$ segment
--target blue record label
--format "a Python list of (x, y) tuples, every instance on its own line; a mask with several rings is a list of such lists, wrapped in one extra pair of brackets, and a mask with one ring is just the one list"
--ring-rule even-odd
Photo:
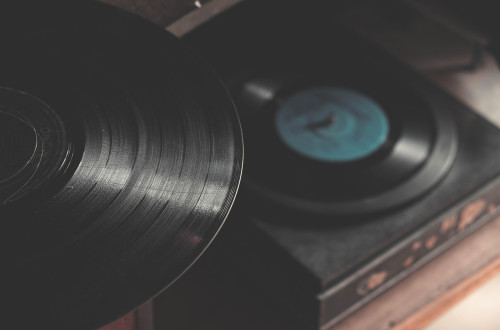
[(378, 103), (365, 95), (350, 89), (330, 87), (315, 87), (298, 92), (285, 100), (278, 108), (275, 118), (275, 123), (278, 134), (285, 144), (297, 153), (315, 160), (338, 163), (359, 160), (370, 155), (380, 148), (387, 139), (389, 132), (389, 124), (386, 114)]

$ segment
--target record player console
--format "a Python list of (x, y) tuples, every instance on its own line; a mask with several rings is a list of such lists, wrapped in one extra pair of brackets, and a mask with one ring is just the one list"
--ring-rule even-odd
[[(341, 320), (498, 215), (500, 199), (499, 170), (500, 130), (403, 63), (337, 24), (336, 16), (346, 4), (339, 2), (332, 4), (308, 3), (308, 7), (277, 1), (272, 4), (257, 2), (243, 4), (206, 24), (185, 37), (185, 41), (212, 65), (230, 88), (242, 121), (246, 146), (246, 165), (242, 190), (224, 236), (225, 254), (249, 276), (285, 304), (308, 328), (330, 329)], [(350, 147), (347, 151), (336, 145), (340, 141)]]
[[(401, 60), (346, 28), (340, 14), (354, 3), (349, 1), (320, 2), (214, 0), (210, 1), (104, 1), (138, 13), (184, 38), (180, 41), (156, 26), (115, 8), (95, 2), (81, 2), (24, 0), (1, 3), (0, 14), (1, 65), (0, 90), (0, 201), (2, 272), (3, 328), (89, 329), (104, 325), (152, 298), (186, 271), (206, 249), (226, 219), (238, 191), (243, 155), (240, 120), (246, 147), (242, 187), (229, 222), (208, 259), (218, 271), (218, 278), (204, 271), (204, 292), (215, 297), (223, 292), (215, 288), (236, 283), (252, 299), (252, 287), (267, 290), (262, 305), (287, 308), (286, 328), (329, 329), (472, 233), (500, 215), (500, 130)], [(183, 50), (186, 45), (218, 72), (227, 89), (205, 62)], [(177, 302), (168, 311), (173, 319), (175, 313)], [(147, 304), (145, 321), (152, 320)], [(200, 302), (204, 295), (193, 286)], [(394, 2), (376, 1), (384, 7)]]

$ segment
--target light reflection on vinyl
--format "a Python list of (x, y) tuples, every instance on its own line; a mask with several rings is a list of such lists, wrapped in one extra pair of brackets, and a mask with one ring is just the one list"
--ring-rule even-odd
[(242, 166), (242, 139), (238, 118), (228, 93), (213, 72), (195, 57), (185, 52), (176, 38), (150, 23), (112, 7), (94, 2), (49, 1), (8, 1), (0, 5), (0, 38), (2, 45), (0, 56), (0, 120), (17, 116), (34, 125), (35, 135), (18, 122), (8, 125), (0, 124), (0, 156), (9, 157), (10, 163), (0, 166), (0, 252), (3, 263), (0, 285), (2, 305), (2, 326), (6, 328), (89, 329), (96, 328), (125, 314), (154, 296), (180, 276), (204, 251), (218, 232), (230, 210), (238, 188)]

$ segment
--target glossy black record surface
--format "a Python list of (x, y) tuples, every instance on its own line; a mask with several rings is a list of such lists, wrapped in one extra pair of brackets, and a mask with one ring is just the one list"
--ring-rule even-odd
[(196, 58), (185, 52), (178, 41), (160, 28), (115, 8), (95, 2), (49, 1), (8, 1), (0, 3), (0, 129), (0, 156), (0, 226), (2, 272), (0, 279), (2, 306), (0, 327), (12, 329), (92, 329), (118, 318), (154, 296), (178, 277), (195, 261), (215, 236), (231, 208), (239, 183), (242, 164), (242, 138), (237, 116), (227, 92), (215, 74)]

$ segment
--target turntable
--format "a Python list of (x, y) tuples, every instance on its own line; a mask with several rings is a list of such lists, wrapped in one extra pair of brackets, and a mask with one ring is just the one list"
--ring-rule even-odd
[[(336, 15), (350, 3), (338, 1), (328, 4), (314, 1), (307, 4), (278, 0), (245, 2), (191, 31), (192, 21), (170, 26), (193, 52), (202, 56), (221, 76), (239, 111), (247, 151), (241, 192), (219, 242), (188, 276), (164, 295), (178, 299), (168, 308), (170, 321), (181, 318), (181, 325), (189, 327), (191, 309), (179, 312), (180, 300), (190, 290), (178, 291), (186, 283), (202, 305), (205, 296), (228, 297), (230, 302), (248, 298), (288, 317), (285, 322), (267, 323), (267, 328), (329, 329), (498, 215), (500, 199), (499, 170), (500, 130), (391, 55), (339, 25)], [(0, 79), (0, 156), (9, 161), (0, 163), (0, 216), (4, 223), (2, 256), (7, 266), (2, 275), (3, 299), (10, 307), (3, 311), (4, 323), (16, 327), (93, 328), (105, 324), (147, 301), (183, 274), (207, 247), (222, 226), (236, 196), (242, 165), (242, 145), (239, 122), (227, 91), (208, 66), (184, 50), (178, 40), (138, 18), (96, 2), (69, 5), (63, 1), (52, 0), (43, 4), (21, 0), (2, 12), (3, 73)], [(153, 11), (160, 2), (131, 6), (128, 1), (109, 0), (165, 25), (193, 10), (193, 4), (180, 3), (175, 11)], [(248, 295), (225, 295), (218, 288), (235, 285)], [(190, 282), (197, 270), (201, 275), (202, 291)], [(216, 307), (201, 306), (208, 321)], [(249, 291), (267, 291), (261, 302)], [(204, 1), (195, 1), (194, 7), (205, 6)], [(224, 1), (227, 8), (239, 1)], [(23, 319), (25, 310), (35, 311)]]
[[(500, 133), (498, 129), (406, 65), (335, 22), (335, 16), (347, 4), (340, 2), (328, 5), (315, 2), (306, 7), (293, 3), (284, 4), (278, 1), (275, 6), (260, 3), (243, 4), (186, 36), (185, 40), (215, 67), (230, 89), (241, 117), (246, 147), (246, 168), (237, 205), (226, 228), (221, 253), (241, 268), (243, 273), (291, 311), (290, 316), (301, 320), (307, 328), (330, 329), (343, 319), (495, 217), (500, 199), (497, 175), (500, 169), (496, 152), (500, 147)], [(340, 140), (349, 150), (336, 145)]]

